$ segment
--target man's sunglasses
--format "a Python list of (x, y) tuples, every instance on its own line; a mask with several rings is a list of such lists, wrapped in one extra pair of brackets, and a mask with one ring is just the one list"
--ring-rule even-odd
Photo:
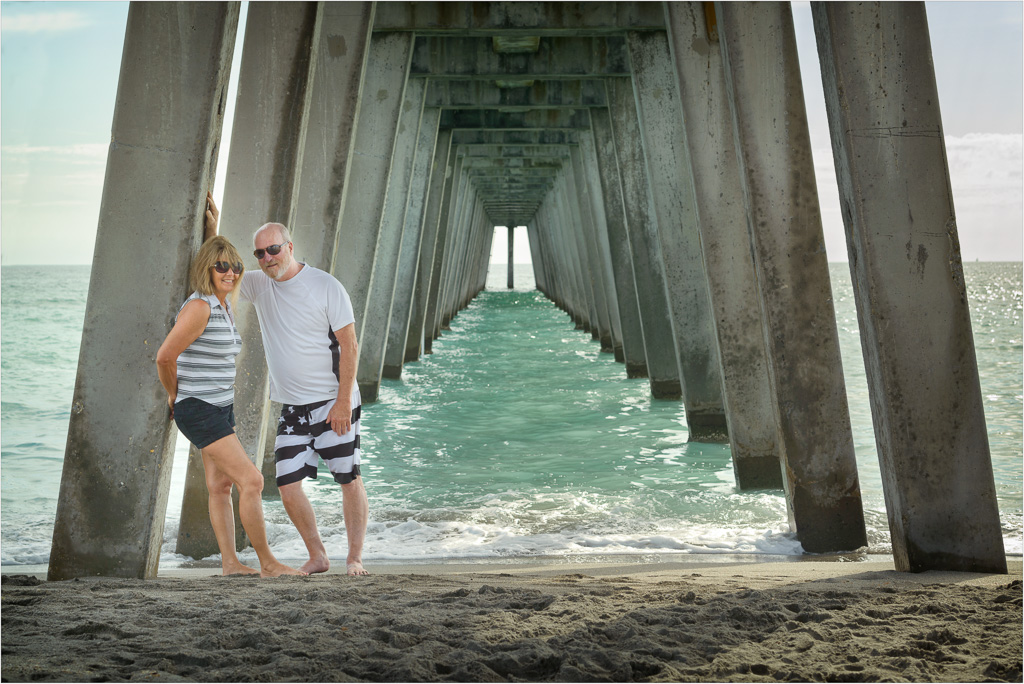
[(241, 274), (244, 269), (242, 263), (238, 262), (232, 264), (222, 261), (217, 261), (213, 266), (214, 270), (220, 274), (224, 274), (231, 270), (236, 274)]
[(284, 245), (288, 244), (287, 242), (285, 243), (271, 245), (264, 249), (255, 249), (253, 253), (258, 260), (263, 260), (265, 253), (275, 256), (280, 253)]

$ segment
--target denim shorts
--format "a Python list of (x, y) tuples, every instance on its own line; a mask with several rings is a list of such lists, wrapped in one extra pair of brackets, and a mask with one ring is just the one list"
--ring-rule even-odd
[(216, 441), (234, 433), (235, 422), (233, 412), (233, 404), (222, 407), (213, 405), (190, 396), (174, 405), (174, 419), (178, 428), (192, 444), (201, 449)]

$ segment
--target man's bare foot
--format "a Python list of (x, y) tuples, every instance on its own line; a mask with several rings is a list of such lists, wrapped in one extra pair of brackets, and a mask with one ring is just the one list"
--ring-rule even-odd
[(261, 571), (242, 564), (238, 561), (222, 566), (222, 576), (239, 575), (259, 575)]
[(327, 572), (330, 566), (329, 559), (326, 556), (318, 558), (312, 558), (303, 565), (300, 569), (301, 571), (311, 575), (314, 574)]
[(279, 562), (275, 562), (262, 568), (260, 574), (262, 578), (269, 578), (290, 575), (306, 576), (308, 573), (298, 570)]
[(362, 565), (361, 561), (358, 560), (354, 561), (349, 561), (347, 564), (347, 575), (351, 576), (364, 575), (368, 575), (369, 573)]

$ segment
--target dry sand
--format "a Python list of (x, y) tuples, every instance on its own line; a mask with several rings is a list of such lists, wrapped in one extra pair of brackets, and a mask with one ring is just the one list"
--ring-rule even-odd
[(340, 574), (270, 580), (214, 577), (212, 569), (171, 571), (154, 580), (87, 579), (49, 583), (27, 575), (4, 575), (2, 589), (2, 677), (3, 681), (830, 681), (1022, 681), (1022, 564), (1017, 560), (1008, 576), (934, 572), (915, 575), (893, 572), (891, 562), (703, 563), (377, 567), (373, 576), (353, 579)]

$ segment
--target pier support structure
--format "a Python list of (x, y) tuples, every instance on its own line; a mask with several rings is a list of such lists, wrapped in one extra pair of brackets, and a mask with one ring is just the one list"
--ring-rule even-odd
[(741, 489), (783, 488), (766, 354), (751, 243), (735, 145), (717, 31), (710, 30), (706, 3), (665, 3), (666, 23), (680, 96), (682, 128), (680, 137), (692, 166), (693, 201), (714, 331), (721, 365), (722, 392), (736, 482)]
[[(129, 11), (99, 221), (48, 572), (50, 581), (97, 575), (148, 579), (157, 575), (177, 430), (169, 417), (167, 397), (156, 376), (155, 356), (186, 296), (190, 261), (202, 243), (206, 194), (213, 186), (239, 10), (234, 3), (137, 3)], [(195, 27), (182, 33), (180, 25)]]
[[(352, 296), (361, 355), (357, 379), (366, 404), (377, 401), (382, 378), (400, 378), (403, 364), (419, 358), (484, 287), (495, 225), (508, 227), (508, 287), (513, 287), (513, 229), (526, 225), (536, 287), (623, 365), (623, 383), (646, 377), (652, 398), (681, 400), (692, 442), (729, 440), (739, 488), (785, 488), (791, 525), (807, 552), (849, 551), (865, 546), (866, 535), (789, 3), (314, 2), (250, 4), (220, 229), (246, 255), (255, 229), (269, 220), (289, 225), (300, 261), (334, 273)], [(814, 4), (813, 9), (894, 551), (899, 569), (1006, 570), (923, 6), (914, 3)], [(186, 295), (187, 267), (201, 240), (204, 193), (212, 184), (239, 5), (138, 4), (131, 7), (97, 241), (92, 278), (50, 566), (51, 579), (93, 574), (151, 578), (156, 572), (174, 434), (153, 369), (153, 357)], [(236, 385), (237, 433), (274, 491), (266, 369), (255, 314), (243, 304), (236, 315), (244, 341)], [(177, 551), (197, 556), (213, 553), (199, 454), (192, 454)], [(125, 404), (124, 377), (149, 378)], [(142, 300), (148, 309), (124, 318)], [(875, 98), (878, 88), (900, 97)]]
[[(936, 569), (975, 572), (1007, 572), (949, 176), (925, 10), (923, 3), (872, 3), (856, 5), (816, 3), (812, 6), (847, 240), (878, 452), (896, 568), (905, 571)], [(857, 42), (844, 39), (850, 34), (870, 37)], [(877, 98), (879, 90), (892, 96)]]
[(771, 386), (774, 394), (777, 441), (783, 465), (791, 525), (806, 551), (823, 552), (860, 549), (867, 541), (819, 207), (791, 11), (788, 3), (715, 3), (749, 232), (751, 232)]

